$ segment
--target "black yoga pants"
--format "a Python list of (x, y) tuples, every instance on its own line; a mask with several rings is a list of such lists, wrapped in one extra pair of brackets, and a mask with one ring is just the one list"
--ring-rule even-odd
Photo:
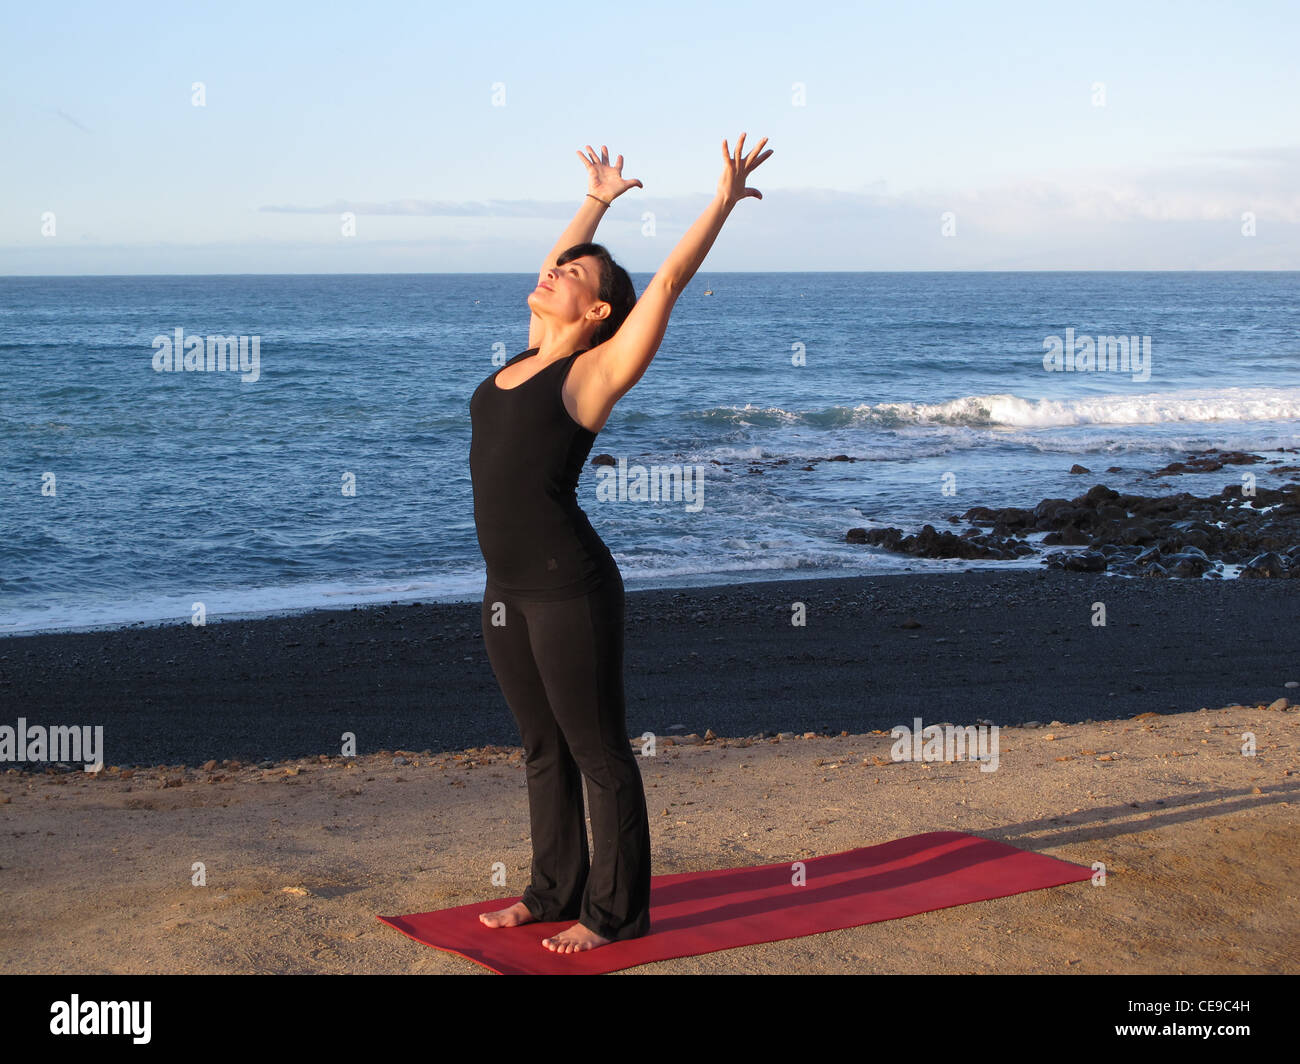
[[(624, 586), (617, 573), (594, 592), (558, 601), (540, 601), (517, 597), (487, 581), (481, 615), (485, 647), (500, 688), (517, 723), (524, 747), (533, 852), (531, 880), (521, 899), (538, 921), (576, 920), (595, 933), (613, 941), (641, 936), (648, 932), (651, 870), (648, 818), (641, 773), (627, 735), (623, 684)], [(583, 800), (582, 779), (586, 780), (592, 831), (590, 864)]]

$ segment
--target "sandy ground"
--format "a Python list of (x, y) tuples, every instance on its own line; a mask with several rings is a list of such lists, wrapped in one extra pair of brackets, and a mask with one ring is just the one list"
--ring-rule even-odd
[[(1105, 863), (1105, 885), (1075, 884), (840, 931), (640, 966), (629, 973), (1294, 973), (1300, 970), (1299, 711), (1283, 701), (1093, 723), (1002, 728), (997, 772), (981, 772), (977, 762), (892, 762), (889, 733), (666, 742), (640, 761), (650, 806), (655, 874), (796, 860), (934, 830), (962, 830), (1087, 865)], [(518, 748), (491, 747), (429, 755), (395, 750), (353, 759), (300, 759), (268, 769), (230, 765), (36, 774), (11, 770), (0, 776), (0, 971), (7, 973), (489, 973), (472, 962), (416, 943), (374, 918), (520, 895), (531, 855), (523, 768)], [(494, 862), (505, 862), (511, 887), (494, 888), (488, 879)], [(1240, 753), (1244, 732), (1255, 733), (1256, 757)], [(195, 862), (203, 864), (206, 885), (193, 885)]]

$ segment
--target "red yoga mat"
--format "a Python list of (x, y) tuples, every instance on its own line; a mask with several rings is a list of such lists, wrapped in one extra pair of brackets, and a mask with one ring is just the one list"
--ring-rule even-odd
[(462, 956), (500, 974), (601, 974), (651, 962), (842, 929), (1089, 879), (1091, 868), (961, 832), (942, 830), (802, 861), (804, 884), (794, 885), (795, 862), (652, 877), (650, 931), (644, 936), (574, 953), (553, 953), (540, 942), (575, 922), (533, 922), (510, 928), (487, 928), (477, 914), (509, 907), (518, 897), (477, 902), (439, 911), (377, 918), (423, 944)]

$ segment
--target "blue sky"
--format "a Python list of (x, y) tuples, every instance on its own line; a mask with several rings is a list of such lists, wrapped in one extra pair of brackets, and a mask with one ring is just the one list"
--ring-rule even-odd
[[(0, 274), (533, 271), (584, 195), (587, 177), (575, 149), (606, 144), (644, 184), (615, 202), (597, 235), (632, 272), (654, 271), (711, 197), (721, 166), (721, 138), (767, 136), (775, 154), (751, 178), (765, 199), (740, 203), (705, 263), (708, 270), (1053, 269), (1300, 269), (1300, 5), (1293, 3), (770, 3), (607, 5), (584, 3), (266, 3), (6, 5), (0, 19)], [(342, 211), (356, 213), (356, 236), (341, 235)], [(203, 82), (206, 106), (192, 106), (192, 83)], [(1254, 214), (1255, 236), (1242, 235), (1244, 213)], [(942, 235), (945, 211), (955, 218), (954, 235)], [(645, 212), (654, 214), (654, 235), (642, 233)]]

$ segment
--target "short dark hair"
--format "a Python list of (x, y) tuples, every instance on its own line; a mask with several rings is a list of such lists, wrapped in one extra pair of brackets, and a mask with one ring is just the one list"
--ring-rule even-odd
[(578, 258), (591, 255), (600, 261), (600, 280), (598, 298), (611, 306), (611, 312), (599, 325), (592, 338), (591, 346), (595, 347), (613, 337), (626, 319), (635, 305), (637, 298), (632, 281), (627, 271), (616, 263), (602, 244), (588, 242), (571, 246), (557, 258), (556, 265), (562, 266)]

